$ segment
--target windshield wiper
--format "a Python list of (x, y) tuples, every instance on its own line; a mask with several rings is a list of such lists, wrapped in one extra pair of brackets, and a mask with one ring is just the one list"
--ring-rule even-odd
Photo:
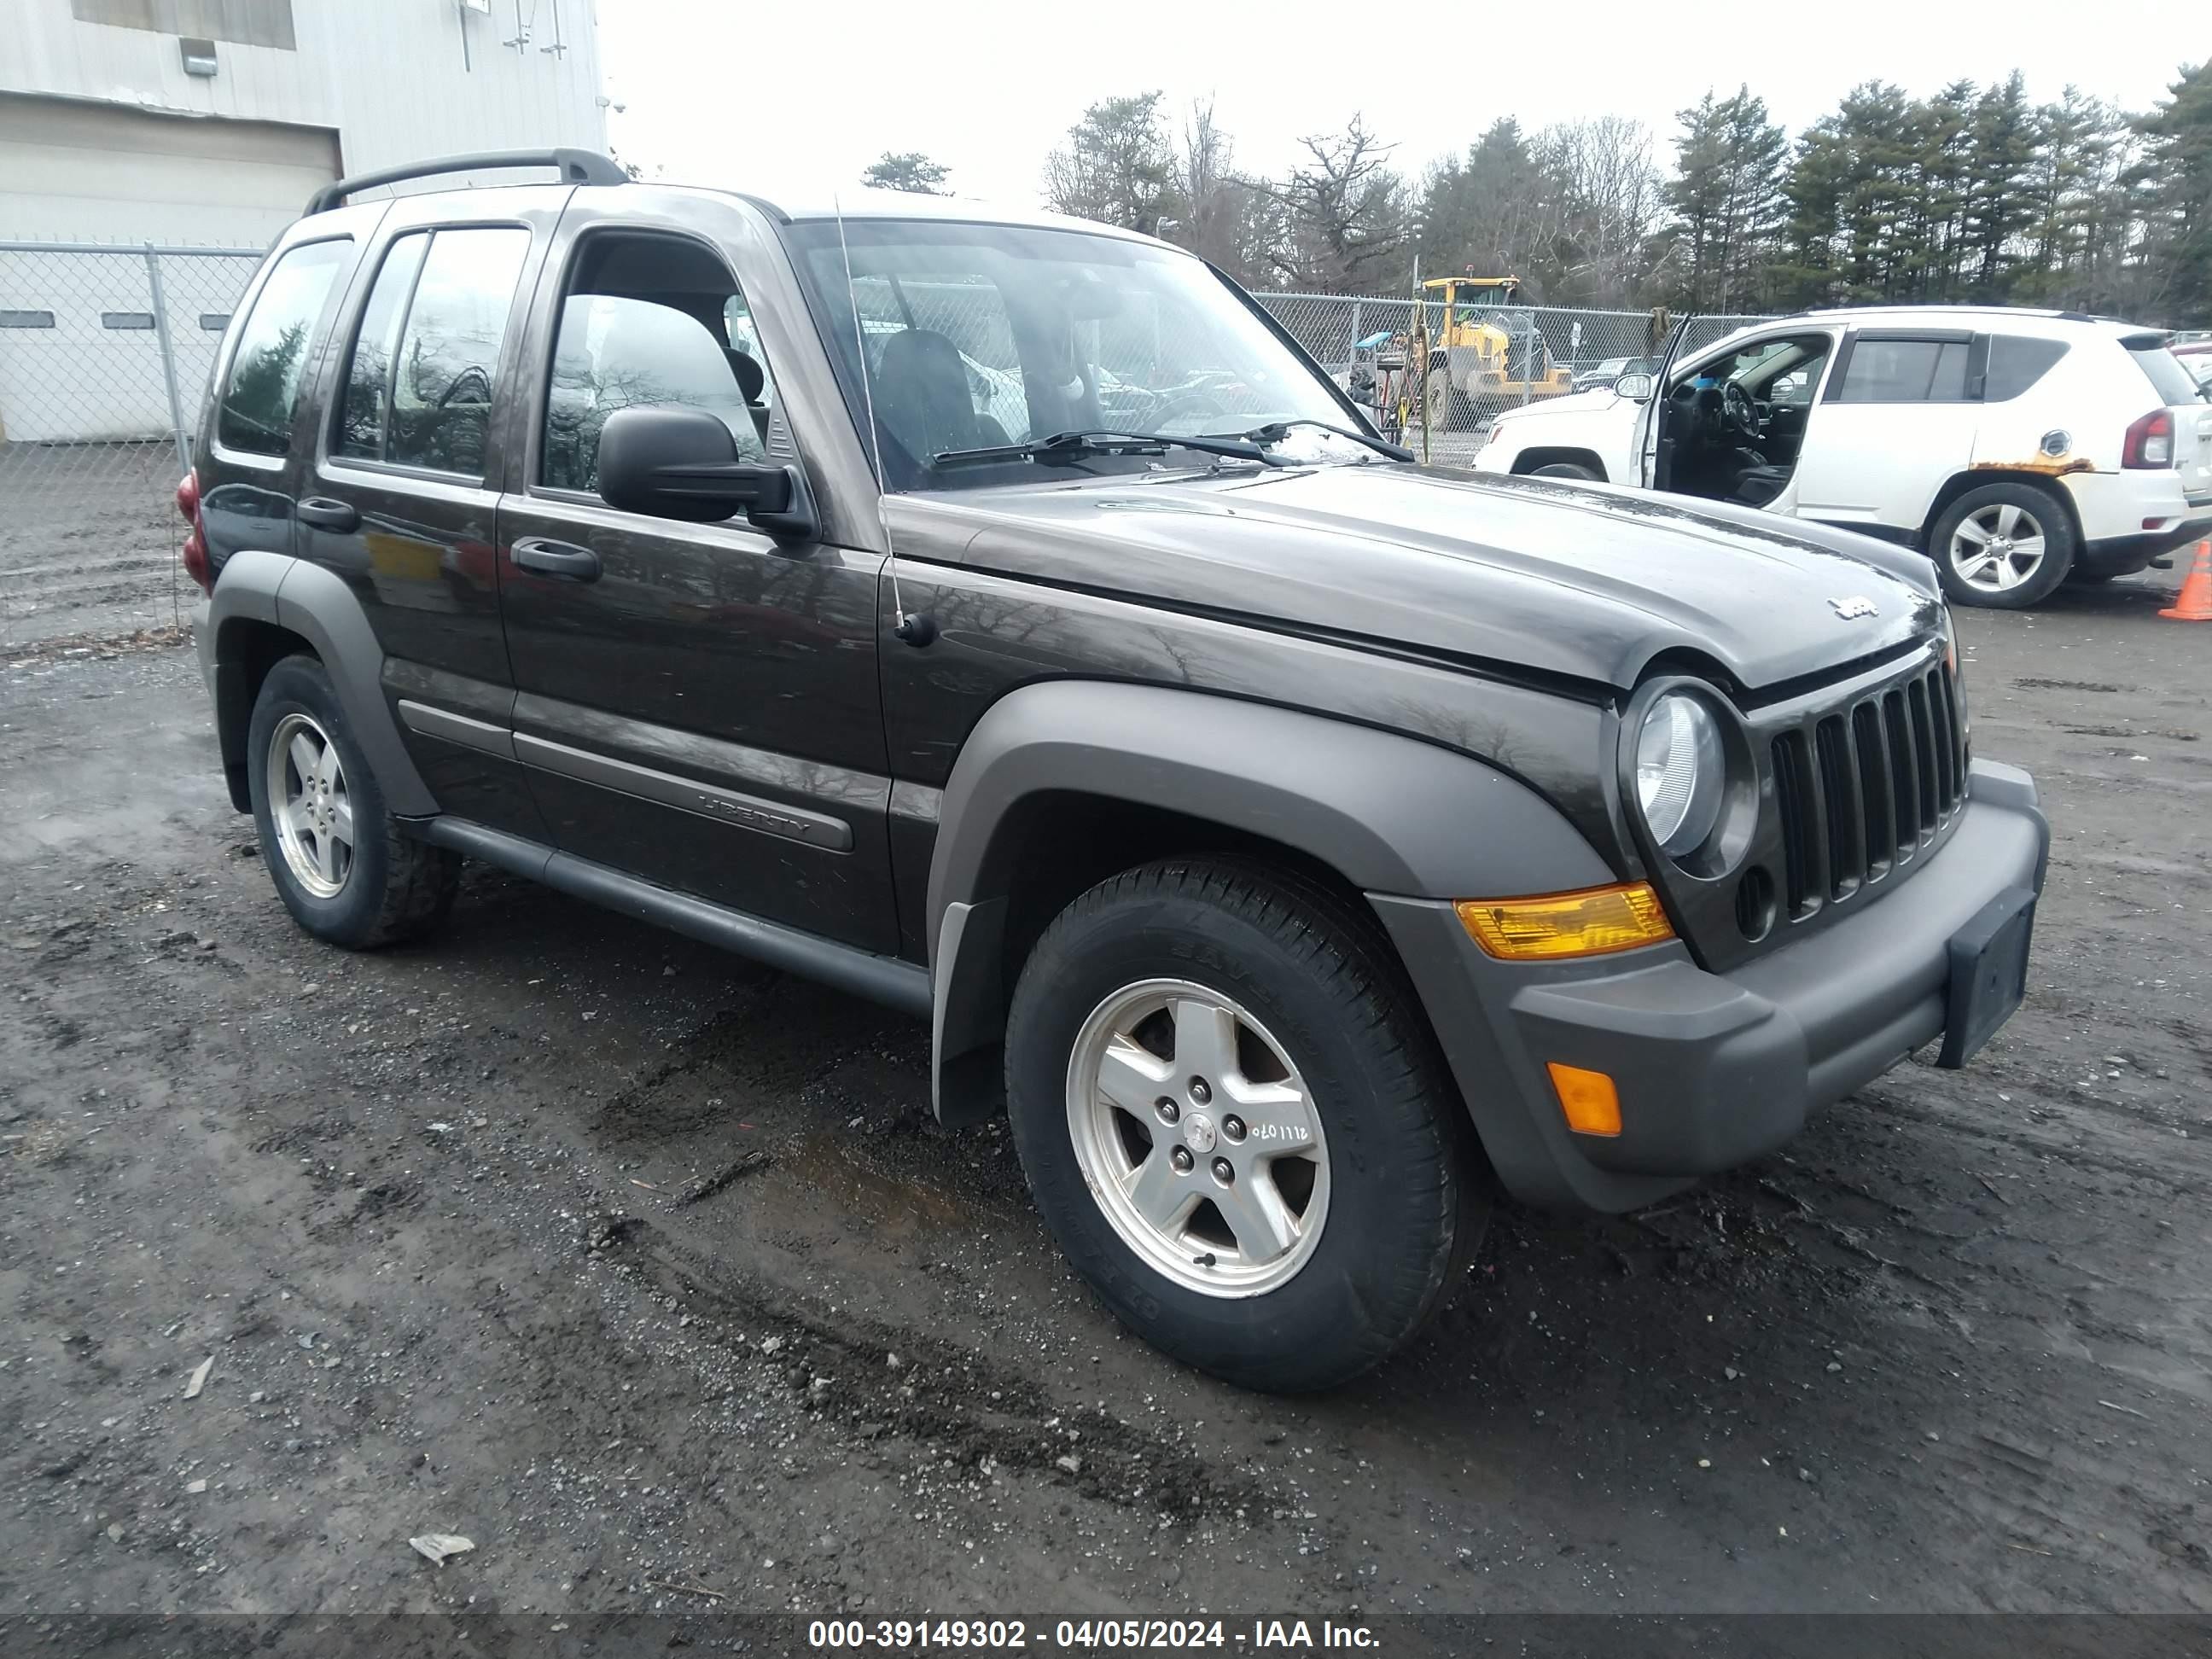
[(933, 465), (943, 467), (1024, 459), (1049, 464), (1101, 454), (1164, 453), (1168, 447), (1182, 447), (1218, 456), (1250, 460), (1272, 467), (1287, 465), (1249, 438), (1234, 435), (1189, 435), (1107, 430), (1063, 431), (1025, 442), (943, 452), (932, 457)]
[(1409, 462), (1419, 459), (1413, 450), (1357, 430), (1313, 418), (1297, 418), (1269, 422), (1241, 434), (1212, 435), (1237, 438), (1258, 445), (1271, 445), (1284, 441), (1293, 428), (1312, 428), (1357, 442), (1397, 460)]

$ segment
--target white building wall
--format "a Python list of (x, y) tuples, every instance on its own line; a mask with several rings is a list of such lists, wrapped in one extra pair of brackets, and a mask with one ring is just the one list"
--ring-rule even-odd
[[(207, 78), (185, 74), (177, 35), (78, 21), (68, 0), (6, 0), (7, 23), (0, 27), (0, 92), (85, 100), (185, 117), (283, 124), (336, 133), (339, 166), (354, 173), (447, 153), (564, 145), (604, 150), (607, 141), (592, 0), (493, 0), (489, 15), (466, 9), (455, 0), (291, 0), (296, 50), (216, 41), (217, 75)], [(128, 188), (42, 192), (38, 179), (0, 181), (0, 238), (64, 234), (131, 241), (165, 234), (130, 217)], [(238, 210), (210, 203), (197, 241), (261, 245), (275, 232), (268, 208)], [(518, 15), (528, 13), (527, 40), (508, 46), (522, 33)], [(26, 222), (40, 205), (43, 217), (68, 224)]]
[[(453, 153), (565, 146), (605, 150), (606, 139), (593, 0), (494, 0), (489, 15), (450, 0), (290, 0), (295, 50), (216, 40), (215, 76), (186, 74), (177, 34), (80, 20), (68, 0), (0, 0), (0, 240), (123, 243), (131, 254), (0, 252), (0, 312), (52, 313), (49, 327), (0, 327), (0, 442), (139, 439), (167, 430), (167, 399), (156, 335), (130, 323), (152, 307), (143, 244), (264, 247), (328, 179)], [(197, 410), (210, 353), (253, 261), (172, 257), (163, 261), (172, 341), (187, 421)], [(429, 179), (404, 189), (514, 181), (529, 176), (511, 172)], [(194, 0), (151, 0), (147, 9), (185, 21)]]

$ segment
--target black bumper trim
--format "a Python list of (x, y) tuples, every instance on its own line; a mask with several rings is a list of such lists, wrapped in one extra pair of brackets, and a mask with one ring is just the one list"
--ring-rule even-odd
[[(1487, 957), (1467, 939), (1449, 904), (1385, 897), (1372, 900), (1412, 973), (1486, 1152), (1506, 1188), (1526, 1202), (1622, 1211), (1774, 1150), (1799, 1131), (1808, 1115), (1859, 1089), (1945, 1030), (1951, 1000), (1951, 943), (2005, 890), (2041, 890), (2050, 835), (2030, 779), (2017, 769), (1975, 762), (1968, 805), (1954, 833), (1899, 890), (1915, 896), (1908, 904), (1890, 893), (1858, 913), (1723, 975), (1705, 973), (1678, 943), (1596, 963), (1509, 964)], [(1620, 1087), (1623, 1128), (1618, 1138), (1579, 1137), (1567, 1130), (1544, 1067), (1550, 1060), (1607, 1072)]]
[(2127, 574), (2143, 568), (2162, 555), (2212, 535), (2212, 512), (2204, 511), (2204, 504), (2192, 498), (2188, 503), (2190, 516), (2166, 531), (2109, 538), (2083, 543), (2076, 555), (2076, 568), (2090, 574)]

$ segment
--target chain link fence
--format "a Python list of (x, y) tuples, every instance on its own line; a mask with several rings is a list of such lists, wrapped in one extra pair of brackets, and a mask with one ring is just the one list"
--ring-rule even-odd
[(173, 503), (221, 335), (262, 253), (257, 250), (0, 240), (0, 648), (70, 635), (109, 635), (174, 623), (183, 604), (176, 562), (183, 529)]
[[(1480, 434), (1503, 409), (1610, 385), (1620, 374), (1656, 369), (1674, 320), (1662, 314), (1510, 305), (1458, 307), (1455, 321), (1437, 299), (1264, 293), (1254, 296), (1325, 368), (1413, 442), (1425, 400), (1432, 451), (1439, 459), (1464, 460), (1480, 446)], [(1683, 349), (1694, 351), (1761, 318), (1718, 314), (1690, 318)], [(1407, 349), (1418, 330), (1424, 330), (1439, 373), (1425, 375)]]

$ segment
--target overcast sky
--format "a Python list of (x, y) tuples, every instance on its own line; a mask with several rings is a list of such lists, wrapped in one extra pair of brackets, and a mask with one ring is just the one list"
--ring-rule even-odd
[(1884, 77), (1921, 94), (1962, 76), (1984, 82), (2020, 68), (2033, 99), (2055, 97), (2068, 82), (2133, 109), (2156, 102), (2183, 59), (2212, 52), (2204, 0), (2150, 0), (2086, 7), (2077, 0), (1849, 0), (1849, 3), (1575, 3), (1319, 4), (1303, 0), (1029, 0), (879, 3), (879, 0), (598, 0), (602, 50), (615, 149), (655, 176), (818, 200), (855, 185), (861, 169), (885, 150), (920, 149), (949, 166), (957, 194), (1033, 206), (1044, 157), (1091, 101), (1157, 88), (1178, 116), (1194, 98), (1212, 97), (1244, 171), (1278, 172), (1296, 160), (1300, 135), (1338, 128), (1361, 110), (1409, 175), (1470, 141), (1495, 116), (1513, 114), (1527, 127), (1615, 112), (1644, 120), (1665, 143), (1680, 106), (1747, 81), (1794, 135), (1861, 80)]

